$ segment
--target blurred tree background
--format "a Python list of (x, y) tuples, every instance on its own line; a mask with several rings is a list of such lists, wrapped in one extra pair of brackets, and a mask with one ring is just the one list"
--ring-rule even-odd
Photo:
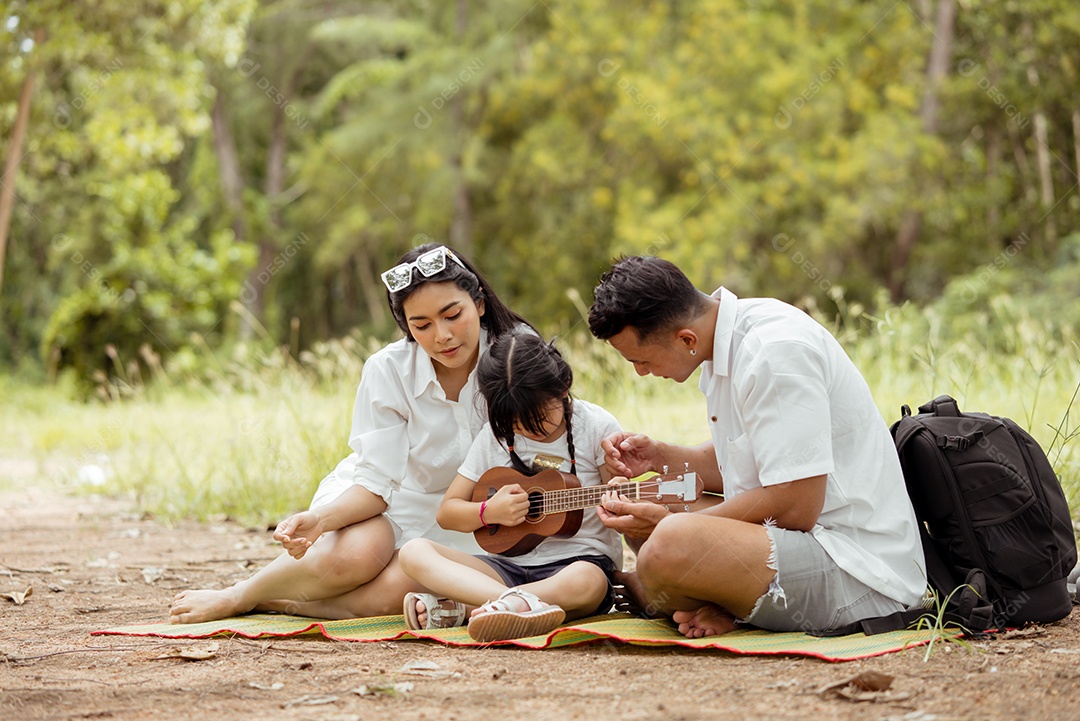
[(612, 255), (652, 252), (677, 262), (706, 291), (721, 283), (744, 295), (770, 295), (828, 311), (844, 304), (946, 303), (955, 317), (978, 313), (998, 294), (1021, 296), (1054, 317), (1080, 323), (1080, 8), (1070, 0), (749, 1), (480, 0), (376, 2), (348, 0), (18, 0), (6, 2), (0, 46), (0, 137), (6, 162), (0, 193), (0, 367), (43, 378), (67, 368), (84, 381), (181, 356), (203, 342), (216, 348), (254, 339), (298, 349), (354, 330), (389, 338), (393, 328), (378, 275), (408, 248), (430, 236), (470, 253), (510, 304), (551, 331), (581, 326), (580, 309)]

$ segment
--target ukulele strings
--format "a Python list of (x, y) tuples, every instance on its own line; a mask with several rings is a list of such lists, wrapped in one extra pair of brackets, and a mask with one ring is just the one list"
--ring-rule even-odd
[[(600, 504), (600, 498), (604, 493), (613, 491), (621, 495), (626, 495), (635, 500), (649, 500), (649, 496), (657, 495), (648, 491), (658, 491), (660, 487), (660, 481), (647, 480), (639, 482), (631, 482), (625, 484), (583, 487), (548, 491), (543, 493), (539, 513), (549, 514), (581, 509), (586, 507)], [(530, 501), (530, 513), (533, 513), (533, 503)]]

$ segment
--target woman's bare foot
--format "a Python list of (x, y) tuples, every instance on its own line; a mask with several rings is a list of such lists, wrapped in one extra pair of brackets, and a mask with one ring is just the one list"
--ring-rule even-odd
[(615, 608), (620, 611), (631, 613), (643, 618), (656, 618), (664, 615), (657, 607), (649, 602), (645, 594), (644, 588), (635, 572), (615, 571), (612, 576)]
[(735, 617), (724, 609), (714, 604), (707, 604), (694, 611), (676, 611), (673, 615), (673, 621), (678, 624), (679, 632), (689, 638), (698, 638), (726, 633), (735, 629)]
[(174, 599), (170, 608), (170, 622), (174, 624), (186, 624), (217, 620), (242, 614), (252, 610), (240, 598), (234, 587), (221, 590), (190, 590), (179, 593)]

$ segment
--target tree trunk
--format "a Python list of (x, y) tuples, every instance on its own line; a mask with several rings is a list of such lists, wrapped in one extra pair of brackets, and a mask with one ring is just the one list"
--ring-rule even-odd
[[(450, 244), (458, 250), (471, 257), (472, 253), (472, 242), (471, 233), (472, 215), (471, 204), (464, 169), (463, 142), (458, 142), (451, 161), (456, 181), (456, 186), (454, 191), (452, 216), (449, 237)], [(451, 108), (453, 132), (459, 139), (465, 137), (464, 106), (465, 98), (462, 90), (451, 101)], [(467, 27), (468, 7), (468, 0), (458, 0), (456, 7), (456, 34), (459, 45), (464, 46)]]
[(247, 236), (243, 205), (243, 192), (245, 185), (241, 173), (236, 145), (228, 124), (225, 93), (222, 88), (217, 87), (215, 101), (212, 109), (211, 117), (214, 147), (218, 162), (219, 175), (226, 206), (232, 216), (232, 225), (236, 242), (243, 242)]
[(471, 228), (472, 218), (471, 203), (462, 165), (462, 159), (459, 154), (452, 161), (457, 179), (457, 186), (454, 191), (453, 214), (450, 230), (450, 244), (455, 248), (471, 258), (473, 254), (472, 249)]
[(1032, 169), (1024, 145), (1024, 139), (1018, 131), (1014, 123), (1006, 123), (1006, 127), (1009, 134), (1010, 142), (1019, 172), (1019, 178), (1022, 186), (1025, 199), (1033, 199), (1037, 192), (1031, 182)]
[(362, 288), (369, 311), (369, 317), (372, 321), (381, 326), (388, 321), (389, 312), (385, 292), (385, 288), (379, 276), (381, 270), (376, 267), (377, 260), (373, 253), (365, 249), (361, 251), (361, 256), (356, 264), (355, 270), (360, 278), (360, 287)]
[(258, 261), (250, 273), (245, 287), (254, 291), (243, 295), (241, 299), (249, 313), (265, 325), (266, 298), (268, 287), (276, 270), (271, 267), (277, 256), (275, 239), (280, 234), (281, 228), (279, 198), (283, 188), (286, 141), (285, 116), (281, 107), (274, 107), (266, 163), (266, 178), (264, 188), (264, 194), (269, 208), (266, 227), (257, 240), (258, 252)]
[[(20, 94), (17, 112), (0, 185), (0, 295), (2, 292), (7, 242), (15, 197), (15, 187), (18, 170), (23, 156), (22, 147), (27, 129), (35, 75), (35, 68), (28, 63), (27, 74)], [(35, 36), (35, 43), (40, 45), (44, 38), (44, 31), (38, 30)]]
[[(218, 164), (219, 177), (226, 207), (231, 217), (231, 225), (234, 232), (234, 241), (238, 243), (248, 242), (248, 234), (243, 198), (245, 185), (240, 166), (237, 148), (229, 126), (226, 107), (228, 100), (224, 89), (221, 85), (214, 83), (216, 92), (214, 104), (211, 111), (211, 123), (214, 149)], [(262, 288), (257, 283), (257, 274), (252, 273), (240, 294), (240, 301), (249, 312), (253, 312), (252, 307), (262, 293)], [(241, 341), (249, 341), (253, 335), (254, 330), (247, 316), (241, 316), (238, 332), (238, 336)]]
[[(955, 0), (938, 0), (934, 36), (927, 64), (927, 85), (921, 106), (920, 117), (923, 132), (929, 135), (937, 134), (940, 108), (939, 88), (947, 73), (951, 55), (951, 47), (954, 29), (955, 9)], [(907, 267), (921, 230), (922, 214), (918, 209), (911, 208), (903, 215), (894, 245), (893, 261), (889, 272), (888, 285), (892, 302), (900, 302), (905, 294)]]
[(1075, 163), (1075, 174), (1080, 175), (1080, 110), (1074, 110), (1072, 114), (1072, 123)]
[(1043, 248), (1045, 252), (1052, 252), (1056, 245), (1057, 239), (1057, 232), (1053, 209), (1055, 204), (1048, 138), (1048, 128), (1045, 114), (1041, 110), (1034, 113), (1034, 126), (1037, 164), (1039, 173), (1041, 205), (1046, 214), (1043, 216), (1045, 232)]
[[(1001, 137), (999, 129), (995, 126), (988, 130), (987, 146), (986, 150), (987, 164), (986, 182), (988, 187), (994, 187), (998, 178), (999, 167), (1001, 154)], [(996, 247), (1001, 241), (1000, 229), (1001, 217), (1001, 209), (1000, 205), (993, 196), (987, 208), (987, 231), (988, 247)]]

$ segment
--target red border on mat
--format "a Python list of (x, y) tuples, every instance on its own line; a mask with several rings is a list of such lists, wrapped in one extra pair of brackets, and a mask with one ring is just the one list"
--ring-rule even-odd
[(592, 637), (567, 646), (591, 645), (610, 640), (633, 646), (655, 648), (672, 646), (694, 650), (718, 650), (742, 656), (797, 656), (814, 658), (833, 663), (838, 663), (871, 658), (925, 645), (929, 640), (912, 641), (901, 648), (892, 648), (853, 656), (837, 657), (811, 651), (776, 650), (760, 651), (748, 651), (723, 645), (721, 635), (706, 645), (677, 640), (660, 642), (654, 642), (629, 639), (610, 634), (598, 635), (594, 629), (573, 625), (561, 626), (545, 636), (542, 642), (519, 639), (492, 642), (487, 644), (461, 642), (444, 639), (436, 633), (426, 633), (422, 631), (403, 630), (395, 635), (374, 639), (358, 639), (333, 635), (325, 629), (324, 621), (314, 621), (307, 626), (287, 633), (273, 632), (251, 633), (225, 628), (203, 634), (171, 634), (167, 636), (157, 633), (120, 632), (108, 630), (91, 631), (91, 635), (120, 635), (142, 637), (158, 636), (166, 638), (204, 639), (224, 635), (234, 635), (249, 639), (270, 638), (286, 638), (304, 635), (317, 628), (322, 637), (332, 640), (359, 643), (389, 642), (409, 638), (436, 642), (443, 645), (460, 648), (517, 647), (538, 650), (549, 648), (554, 639), (562, 633), (576, 631), (588, 634)]

